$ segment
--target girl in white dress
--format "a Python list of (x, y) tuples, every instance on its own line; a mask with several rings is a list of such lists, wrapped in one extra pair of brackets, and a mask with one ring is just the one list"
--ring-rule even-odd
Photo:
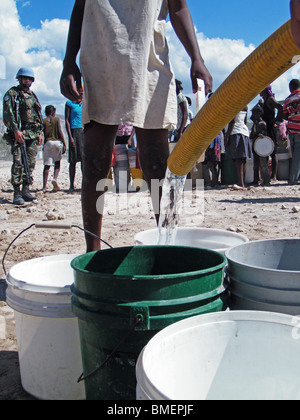
[[(197, 78), (204, 80), (207, 94), (212, 90), (212, 79), (200, 53), (191, 16), (185, 0), (76, 0), (72, 14), (63, 72), (61, 78), (61, 91), (63, 95), (74, 101), (78, 100), (78, 89), (81, 85), (81, 76), (84, 82), (83, 121), (85, 130), (84, 141), (82, 204), (84, 227), (101, 237), (102, 213), (99, 197), (104, 192), (95, 190), (98, 181), (106, 178), (110, 170), (111, 158), (115, 135), (120, 124), (132, 125), (135, 129), (139, 150), (140, 165), (150, 190), (152, 179), (162, 180), (165, 175), (169, 151), (168, 144), (168, 130), (176, 128), (177, 116), (177, 108), (175, 82), (169, 59), (168, 45), (165, 36), (165, 24), (168, 13), (172, 25), (191, 59), (191, 77), (194, 94), (198, 90)], [(87, 251), (100, 250), (100, 241), (86, 234)], [(76, 58), (80, 49), (80, 71), (76, 63)], [(159, 221), (159, 208), (155, 208), (156, 220)], [(153, 202), (160, 202), (160, 197), (152, 197)]]

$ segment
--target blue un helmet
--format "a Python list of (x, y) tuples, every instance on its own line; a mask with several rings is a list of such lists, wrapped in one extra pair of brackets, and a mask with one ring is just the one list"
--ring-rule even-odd
[(19, 69), (16, 76), (17, 80), (20, 77), (29, 77), (33, 79), (33, 81), (35, 80), (34, 73), (32, 69), (28, 67), (23, 67)]

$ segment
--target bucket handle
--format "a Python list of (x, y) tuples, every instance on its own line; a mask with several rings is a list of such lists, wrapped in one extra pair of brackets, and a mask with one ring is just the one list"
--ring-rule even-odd
[(34, 226), (37, 228), (58, 229), (67, 229), (76, 228), (98, 239), (106, 245), (111, 248), (114, 248), (102, 239), (97, 235), (77, 225), (69, 224), (71, 223), (45, 222), (40, 222), (38, 223), (32, 224), (26, 228), (21, 231), (12, 241), (8, 246), (3, 256), (2, 261), (2, 265), (5, 276), (5, 278), (7, 273), (6, 271), (4, 263), (7, 254), (10, 248), (13, 244), (22, 234), (30, 229)]
[(90, 372), (86, 375), (85, 376), (83, 372), (77, 380), (77, 383), (84, 381), (89, 378), (102, 369), (115, 354), (121, 346), (134, 332), (136, 328), (143, 320), (143, 316), (141, 315), (136, 315), (136, 320), (134, 324), (131, 328), (118, 344), (102, 363), (96, 368), (92, 371)]

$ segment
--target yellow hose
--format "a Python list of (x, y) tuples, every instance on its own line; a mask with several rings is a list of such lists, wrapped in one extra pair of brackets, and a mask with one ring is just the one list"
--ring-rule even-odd
[(172, 173), (178, 176), (183, 176), (188, 174), (192, 169), (197, 161), (213, 140), (226, 125), (266, 87), (296, 63), (293, 59), (295, 56), (300, 55), (300, 51), (295, 44), (292, 36), (290, 20), (288, 21), (263, 43), (238, 66), (210, 98), (196, 116), (191, 124), (183, 134), (169, 158), (168, 163), (168, 167)]

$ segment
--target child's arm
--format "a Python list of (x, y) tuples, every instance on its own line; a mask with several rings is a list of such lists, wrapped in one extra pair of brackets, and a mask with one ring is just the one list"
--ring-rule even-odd
[(77, 89), (81, 88), (81, 74), (76, 62), (77, 55), (80, 49), (82, 24), (85, 4), (85, 0), (76, 0), (73, 10), (71, 18), (65, 58), (63, 64), (63, 70), (60, 81), (61, 93), (69, 99), (75, 102), (82, 100)]
[(291, 0), (290, 4), (291, 8), (291, 20), (292, 30), (293, 36), (296, 44), (300, 49), (300, 0)]
[(206, 95), (212, 91), (212, 77), (206, 67), (200, 52), (194, 28), (194, 25), (187, 5), (186, 0), (168, 0), (170, 17), (171, 23), (176, 33), (186, 50), (192, 61), (191, 70), (191, 77), (193, 89), (193, 92), (196, 93), (198, 89), (198, 85), (197, 80), (198, 78), (203, 80), (205, 84), (205, 91)]

